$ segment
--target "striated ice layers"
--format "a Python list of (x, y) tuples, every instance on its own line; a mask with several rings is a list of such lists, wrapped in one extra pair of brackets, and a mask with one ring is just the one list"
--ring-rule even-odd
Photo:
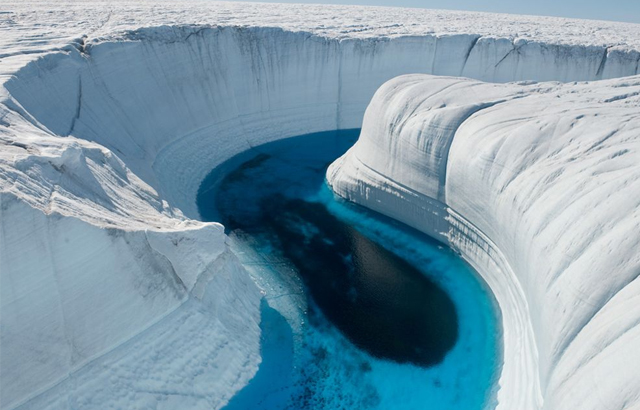
[[(131, 408), (154, 404), (159, 408), (220, 408), (252, 378), (259, 364), (260, 293), (229, 248), (220, 225), (199, 222), (194, 198), (201, 180), (212, 168), (239, 152), (268, 141), (318, 131), (359, 127), (366, 107), (378, 86), (395, 76), (410, 73), (465, 76), (499, 82), (518, 80), (593, 80), (638, 74), (640, 31), (637, 25), (472, 13), (390, 9), (185, 2), (178, 3), (6, 2), (0, 45), (0, 408)], [(637, 190), (637, 145), (632, 140), (635, 80), (577, 85), (490, 86), (442, 78), (441, 107), (425, 122), (434, 132), (414, 140), (414, 151), (384, 133), (377, 136), (387, 148), (385, 160), (372, 149), (368, 173), (353, 159), (334, 169), (333, 187), (355, 200), (381, 199), (364, 203), (430, 232), (452, 232), (443, 237), (485, 274), (502, 305), (505, 331), (505, 365), (499, 395), (501, 408), (564, 408), (597, 406), (599, 394), (615, 409), (635, 402), (639, 389), (631, 375), (633, 356), (633, 306), (617, 302), (638, 294), (625, 284), (637, 269)], [(518, 107), (523, 118), (551, 110), (565, 122), (580, 108), (585, 117), (555, 128), (554, 140), (543, 144), (544, 118), (506, 122)], [(480, 129), (458, 148), (458, 126), (491, 113), (497, 131), (475, 146)], [(521, 122), (531, 128), (512, 149), (502, 148), (499, 130)], [(369, 127), (354, 153), (374, 141)], [(369, 194), (361, 197), (356, 188), (370, 182)], [(433, 94), (426, 85), (416, 104)], [(428, 218), (427, 204), (442, 216)], [(600, 377), (610, 367), (615, 376)]]
[(504, 330), (504, 362), (498, 395), (501, 408), (595, 409), (640, 407), (640, 382), (635, 371), (640, 367), (640, 308), (637, 303), (640, 290), (640, 81), (638, 77), (592, 83), (491, 84), (465, 79), (408, 74), (389, 81), (377, 91), (366, 112), (359, 141), (327, 170), (327, 181), (338, 194), (415, 227), (449, 244), (474, 266), (488, 282), (501, 306)]

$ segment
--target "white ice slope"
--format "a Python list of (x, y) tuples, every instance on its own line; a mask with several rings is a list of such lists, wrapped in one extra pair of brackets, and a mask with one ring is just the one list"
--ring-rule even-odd
[[(5, 127), (0, 154), (0, 292), (2, 318), (0, 387), (3, 408), (11, 407), (56, 384), (53, 393), (27, 403), (26, 408), (103, 408), (108, 404), (121, 408), (137, 407), (150, 397), (169, 399), (179, 392), (185, 402), (210, 408), (222, 405), (253, 375), (259, 362), (259, 292), (228, 247), (222, 225), (189, 220), (173, 209), (108, 150), (93, 143), (71, 137), (60, 138), (41, 131), (1, 106)], [(137, 339), (116, 353), (104, 354), (136, 335)], [(189, 387), (170, 382), (175, 375), (190, 380)]]
[(378, 90), (366, 112), (359, 142), (329, 168), (326, 179), (338, 194), (406, 223), (450, 244), (484, 276), (501, 306), (504, 330), (504, 363), (498, 395), (501, 408), (592, 409), (627, 409), (640, 407), (640, 383), (636, 369), (640, 368), (640, 309), (637, 302), (640, 290), (640, 77), (593, 83), (488, 84), (466, 79), (412, 75), (394, 78)]
[[(211, 169), (233, 155), (258, 144), (303, 133), (360, 126), (365, 109), (377, 87), (397, 75), (418, 72), (445, 75), (464, 75), (491, 81), (532, 80), (591, 80), (637, 74), (640, 55), (640, 27), (636, 25), (548, 18), (385, 8), (271, 5), (201, 2), (50, 2), (3, 2), (6, 12), (0, 20), (0, 221), (0, 326), (0, 406), (40, 408), (76, 405), (83, 408), (128, 407), (152, 402), (170, 408), (182, 399), (192, 407), (218, 408), (251, 377), (259, 362), (259, 292), (227, 247), (220, 225), (199, 223), (194, 199), (201, 180)], [(526, 390), (525, 400), (536, 400), (536, 367), (532, 363), (518, 385), (509, 386), (511, 398)], [(528, 316), (512, 331), (526, 330)], [(466, 110), (454, 113), (458, 122), (465, 120)], [(535, 343), (531, 332), (524, 342)], [(530, 345), (520, 352), (534, 352)], [(178, 380), (192, 380), (187, 387)]]

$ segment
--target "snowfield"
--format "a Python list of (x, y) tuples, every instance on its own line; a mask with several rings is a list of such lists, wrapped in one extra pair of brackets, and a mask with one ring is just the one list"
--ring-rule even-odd
[[(471, 262), (492, 288), (502, 308), (505, 356), (498, 395), (500, 409), (639, 408), (640, 382), (633, 371), (640, 367), (639, 287), (640, 257), (640, 77), (592, 81), (638, 75), (640, 25), (552, 18), (388, 8), (200, 2), (1, 2), (0, 9), (0, 408), (220, 408), (251, 379), (260, 362), (260, 292), (229, 247), (221, 225), (199, 222), (195, 202), (198, 185), (211, 169), (236, 154), (261, 143), (312, 132), (364, 126), (360, 142), (330, 168), (327, 179), (337, 193), (407, 223), (449, 244)], [(493, 83), (439, 76), (464, 76)]]

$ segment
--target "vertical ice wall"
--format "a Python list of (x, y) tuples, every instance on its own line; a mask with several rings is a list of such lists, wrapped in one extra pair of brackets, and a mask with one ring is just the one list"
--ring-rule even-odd
[(261, 143), (302, 133), (360, 126), (365, 108), (378, 87), (395, 76), (410, 73), (426, 73), (456, 76), (462, 75), (490, 81), (539, 80), (577, 81), (635, 74), (638, 55), (636, 51), (610, 52), (605, 47), (549, 45), (530, 41), (517, 41), (466, 34), (439, 36), (429, 35), (392, 38), (346, 39), (339, 40), (273, 28), (204, 27), (187, 26), (141, 29), (115, 38), (87, 41), (81, 50), (42, 58), (21, 69), (5, 86), (26, 111), (56, 135), (71, 135), (96, 142), (110, 149), (125, 161), (130, 168), (188, 216), (197, 217), (194, 200), (199, 182), (214, 166), (238, 152)]

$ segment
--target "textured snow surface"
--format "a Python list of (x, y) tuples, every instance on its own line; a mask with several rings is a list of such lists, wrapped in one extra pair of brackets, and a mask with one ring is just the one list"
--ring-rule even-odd
[(494, 291), (503, 312), (505, 354), (499, 399), (504, 408), (535, 408), (544, 402), (544, 409), (618, 409), (639, 407), (640, 329), (640, 283), (640, 77), (588, 83), (487, 84), (468, 79), (411, 75), (394, 78), (378, 90), (366, 112), (359, 142), (329, 168), (327, 177), (334, 190), (343, 196), (405, 222), (450, 243), (483, 274)]
[[(378, 87), (395, 76), (411, 73), (465, 76), (496, 82), (519, 80), (592, 80), (637, 74), (640, 55), (640, 26), (632, 24), (473, 13), (358, 7), (201, 2), (1, 2), (0, 7), (0, 361), (0, 407), (140, 407), (154, 401), (175, 408), (180, 399), (218, 409), (251, 378), (259, 363), (260, 293), (231, 251), (220, 225), (199, 222), (195, 202), (198, 185), (211, 169), (239, 152), (264, 142), (318, 131), (360, 127), (366, 106)], [(591, 313), (601, 315), (605, 310), (579, 309), (569, 293), (589, 296), (589, 303), (603, 304), (622, 281), (593, 290), (585, 279), (574, 290), (575, 279), (563, 273), (574, 259), (594, 268), (588, 279), (599, 284), (608, 269), (615, 281), (623, 277), (612, 256), (595, 260), (586, 240), (614, 241), (605, 234), (615, 221), (631, 217), (633, 172), (620, 172), (622, 201), (605, 209), (620, 209), (615, 218), (603, 212), (600, 225), (574, 225), (595, 230), (559, 240), (574, 220), (557, 211), (564, 224), (535, 225), (527, 220), (534, 213), (553, 214), (558, 195), (523, 213), (482, 184), (487, 173), (504, 175), (501, 167), (490, 168), (492, 152), (481, 165), (450, 170), (458, 160), (447, 153), (470, 148), (476, 140), (448, 147), (457, 127), (521, 94), (540, 94), (540, 104), (522, 108), (527, 116), (551, 105), (541, 89), (563, 90), (559, 101), (587, 101), (600, 111), (603, 106), (636, 108), (633, 86), (613, 88), (617, 81), (599, 91), (599, 85), (488, 86), (479, 97), (443, 110), (433, 118), (434, 138), (428, 153), (403, 151), (406, 165), (386, 155), (400, 182), (415, 185), (412, 189), (445, 202), (462, 214), (440, 223), (449, 227), (458, 224), (458, 236), (448, 238), (454, 247), (484, 258), (490, 248), (501, 254), (487, 257), (511, 278), (489, 281), (498, 295), (511, 291), (514, 321), (506, 323), (507, 350), (513, 348), (512, 385), (503, 384), (505, 403), (519, 394), (527, 404), (540, 399), (569, 408), (590, 397), (572, 384), (582, 382), (590, 394), (599, 391), (584, 381), (605, 363), (600, 351), (607, 341), (578, 342), (592, 331), (579, 332)], [(606, 195), (597, 196), (588, 163), (578, 159), (574, 169), (548, 178), (568, 184), (562, 192), (574, 201), (580, 192), (590, 193), (570, 215), (586, 215)], [(637, 396), (637, 387), (610, 379), (591, 381), (621, 393), (612, 403)], [(628, 241), (610, 250), (632, 265), (633, 220), (627, 221)], [(529, 184), (541, 170), (525, 167), (514, 181), (532, 189), (518, 195), (543, 196)], [(617, 166), (638, 154), (633, 146), (594, 152), (614, 156)], [(518, 218), (491, 220), (497, 202)], [(554, 273), (537, 282), (530, 266)], [(142, 384), (116, 385), (119, 377), (140, 379)], [(566, 307), (567, 322), (548, 317)], [(482, 173), (454, 178), (455, 173), (482, 168)], [(176, 388), (175, 373), (193, 384)], [(618, 132), (604, 142), (607, 147), (626, 134)], [(627, 285), (615, 298), (634, 296)], [(475, 234), (492, 247), (480, 250)], [(569, 135), (570, 127), (557, 127), (558, 136)], [(196, 334), (209, 341), (194, 348)], [(432, 177), (414, 178), (412, 168)], [(460, 188), (452, 184), (467, 180), (475, 183)], [(517, 232), (506, 221), (526, 227)], [(634, 333), (621, 333), (616, 344)], [(614, 168), (598, 174), (614, 176)], [(486, 204), (464, 202), (471, 197)], [(605, 111), (620, 116), (626, 110)], [(611, 181), (601, 191), (611, 193)]]
[(81, 34), (97, 37), (109, 34), (112, 30), (133, 29), (144, 26), (195, 24), (213, 24), (280, 27), (292, 31), (304, 31), (317, 35), (335, 38), (373, 38), (383, 36), (477, 34), (482, 36), (530, 39), (546, 43), (574, 45), (613, 46), (637, 49), (640, 45), (639, 29), (637, 24), (535, 16), (456, 11), (363, 6), (246, 3), (199, 1), (139, 1), (134, 4), (126, 1), (64, 1), (55, 2), (27, 0), (23, 1), (4, 0), (3, 4), (4, 26), (15, 29), (26, 28), (33, 30), (27, 38), (20, 32), (10, 33), (2, 42), (22, 50), (30, 43), (36, 43), (41, 38), (49, 43), (63, 45), (66, 38), (74, 38)]

